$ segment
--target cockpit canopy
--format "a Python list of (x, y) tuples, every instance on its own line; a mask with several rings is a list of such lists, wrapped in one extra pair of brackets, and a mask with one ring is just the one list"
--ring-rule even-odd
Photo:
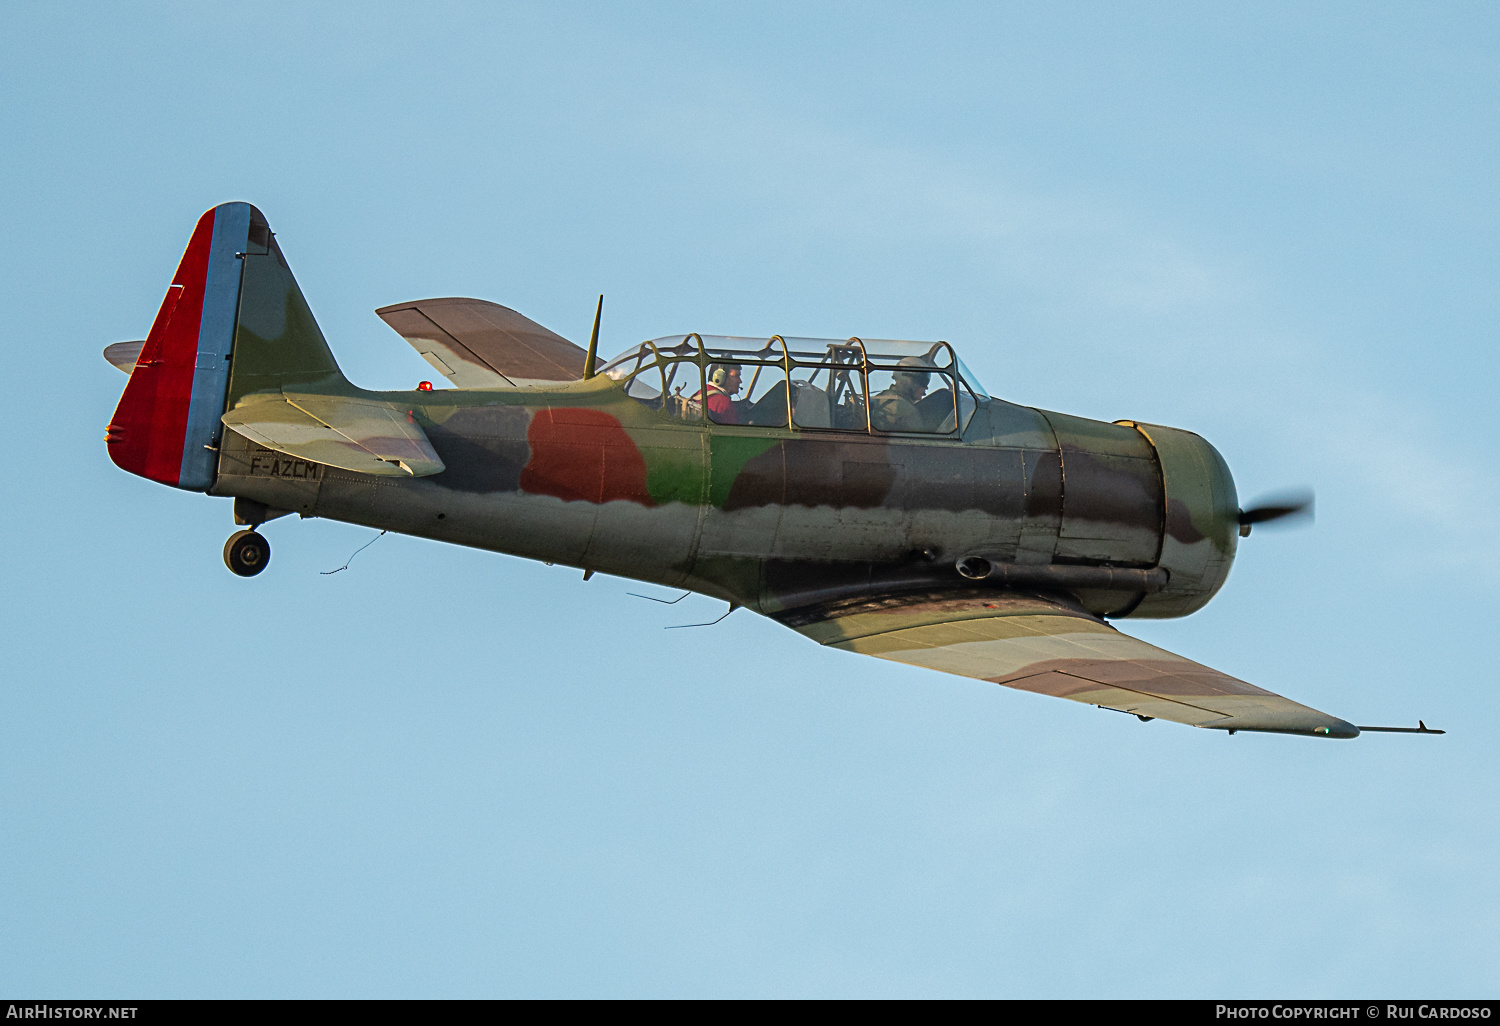
[(963, 430), (985, 391), (947, 343), (852, 338), (839, 340), (774, 336), (768, 339), (691, 334), (649, 340), (613, 359), (601, 372), (624, 383), (627, 394), (642, 404), (682, 420), (732, 425), (803, 428), (881, 434), (951, 434)]

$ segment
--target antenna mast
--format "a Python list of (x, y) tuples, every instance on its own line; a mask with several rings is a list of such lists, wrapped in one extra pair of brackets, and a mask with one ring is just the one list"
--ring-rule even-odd
[(584, 367), (583, 378), (588, 379), (594, 376), (597, 354), (600, 325), (602, 314), (603, 294), (599, 298)]

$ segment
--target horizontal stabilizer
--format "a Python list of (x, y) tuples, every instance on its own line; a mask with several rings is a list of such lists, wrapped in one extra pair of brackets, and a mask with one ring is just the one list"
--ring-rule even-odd
[(387, 402), (323, 395), (279, 393), (251, 396), (221, 418), (226, 426), (262, 445), (291, 456), (347, 470), (382, 476), (430, 476), (446, 469), (408, 409)]
[(109, 363), (128, 375), (133, 372), (138, 361), (142, 350), (146, 343), (145, 340), (138, 340), (115, 343), (105, 348), (103, 352), (104, 357)]
[(576, 380), (582, 376), (585, 350), (509, 308), (481, 300), (464, 298), (440, 298), (396, 304), (378, 309), (376, 313), (413, 346), (437, 371), (459, 388), (513, 387)]

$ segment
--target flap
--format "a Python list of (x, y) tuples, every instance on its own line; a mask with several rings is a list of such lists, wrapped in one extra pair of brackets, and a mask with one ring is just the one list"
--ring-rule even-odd
[(1360, 732), (1353, 725), (1129, 636), (1061, 599), (1006, 592), (888, 596), (781, 614), (778, 619), (821, 644), (1134, 714), (1211, 728), (1352, 738)]
[(430, 476), (446, 469), (409, 410), (382, 401), (332, 396), (276, 393), (251, 396), (221, 417), (225, 425), (260, 444), (295, 457), (348, 470), (382, 476)]
[(508, 307), (469, 298), (440, 298), (396, 304), (379, 309), (375, 312), (414, 347), (437, 370), (459, 388), (511, 387), (581, 378), (586, 351)]

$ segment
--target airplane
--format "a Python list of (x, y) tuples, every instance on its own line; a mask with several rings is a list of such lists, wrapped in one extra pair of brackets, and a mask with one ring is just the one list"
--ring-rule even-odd
[(766, 616), (823, 645), (1123, 712), (1210, 729), (1353, 739), (1363, 731), (1443, 733), (1426, 727), (1360, 727), (1119, 632), (1110, 620), (1183, 617), (1203, 607), (1224, 584), (1239, 544), (1255, 525), (1306, 512), (1304, 500), (1241, 510), (1230, 471), (1215, 447), (1189, 430), (1132, 421), (1103, 422), (1014, 404), (989, 394), (948, 342), (677, 334), (644, 342), (599, 366), (600, 300), (587, 350), (501, 305), (462, 297), (403, 302), (375, 311), (454, 386), (385, 392), (362, 389), (344, 377), (261, 211), (234, 201), (201, 216), (146, 339), (107, 347), (105, 357), (130, 375), (104, 440), (119, 468), (169, 486), (232, 499), (236, 531), (223, 549), (227, 568), (247, 579), (264, 571), (271, 555), (260, 525), (286, 515), (326, 518), (603, 573), (707, 595)]

